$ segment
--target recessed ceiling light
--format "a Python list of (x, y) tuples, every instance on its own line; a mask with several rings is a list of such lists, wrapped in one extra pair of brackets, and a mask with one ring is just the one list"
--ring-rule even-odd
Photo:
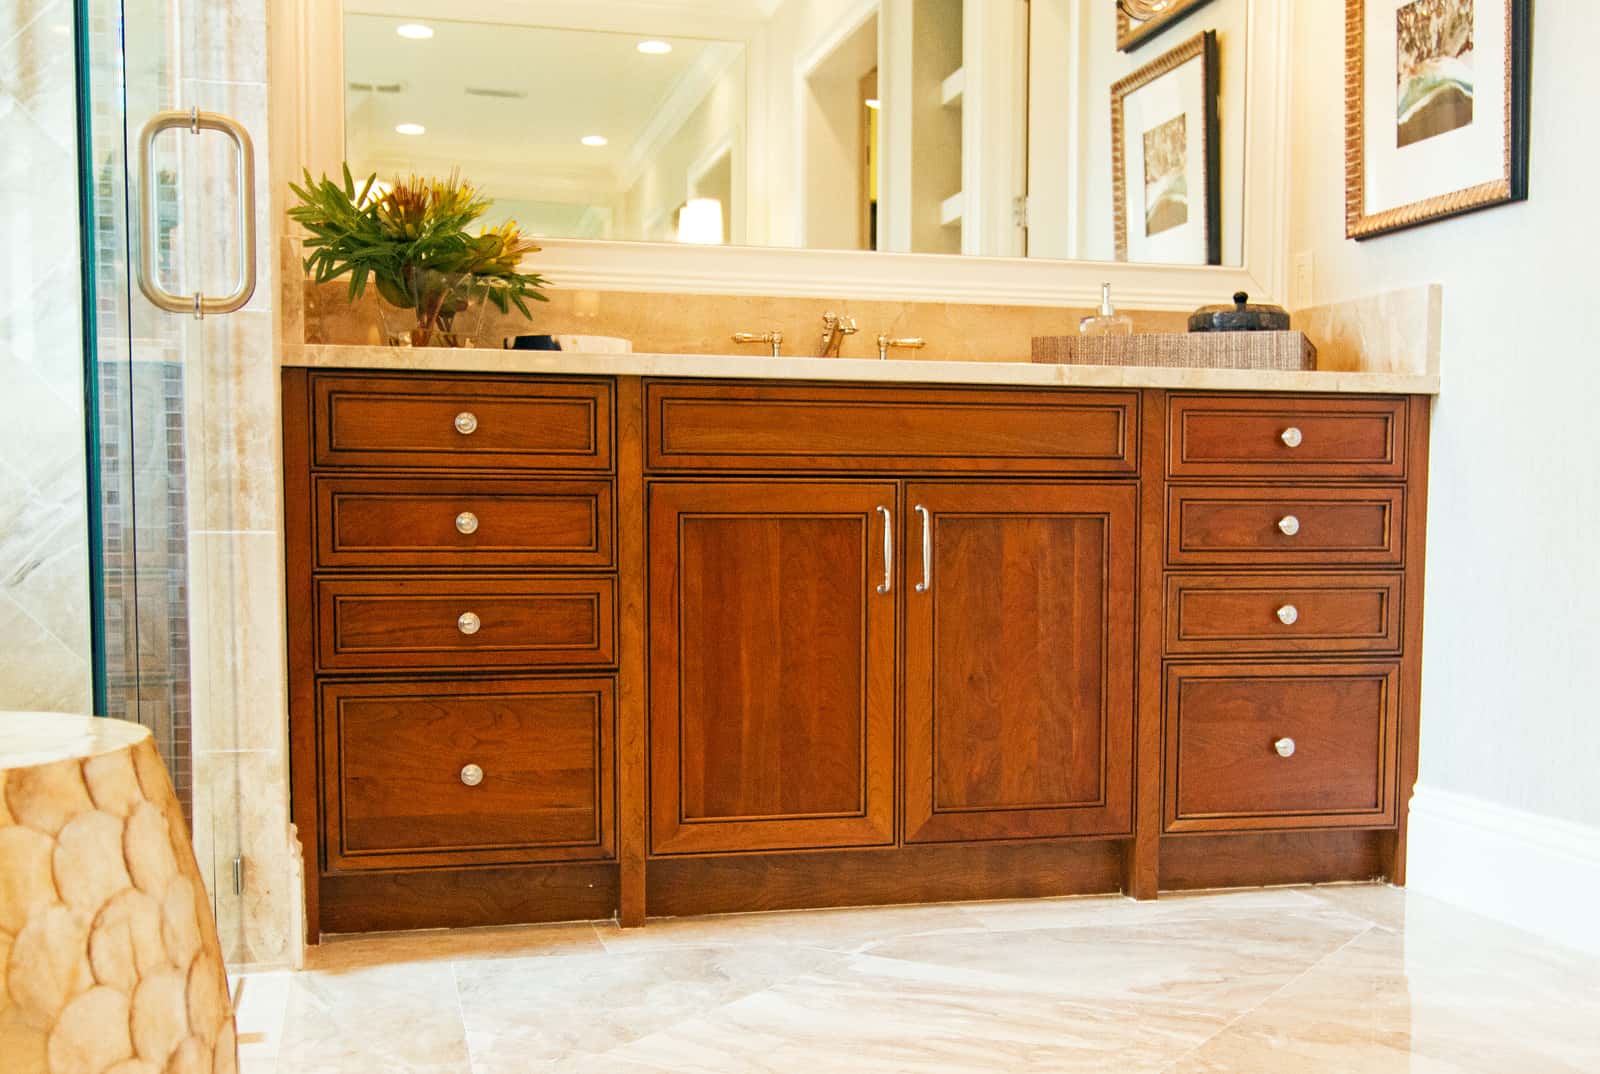
[(591, 147), (602, 147), (608, 145), (608, 139), (600, 135), (590, 135), (582, 137), (581, 141), (583, 145)]
[(417, 40), (427, 40), (434, 37), (434, 31), (431, 27), (421, 24), (412, 23), (399, 25), (396, 31), (398, 35), (408, 39)]
[(658, 40), (647, 40), (637, 44), (637, 50), (641, 53), (649, 55), (664, 55), (673, 52), (673, 47), (669, 42)]
[(426, 129), (423, 125), (415, 123), (401, 123), (395, 127), (396, 133), (409, 136), (419, 136), (426, 133)]
[(864, 101), (867, 108), (875, 110), (881, 108), (881, 101), (877, 98), (869, 98)]

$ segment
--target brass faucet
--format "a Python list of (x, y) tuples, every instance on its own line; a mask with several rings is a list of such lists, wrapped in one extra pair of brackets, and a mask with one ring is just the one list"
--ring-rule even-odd
[(845, 337), (857, 333), (859, 329), (854, 318), (837, 314), (831, 311), (825, 314), (823, 318), (824, 326), (819, 353), (819, 357), (839, 357)]
[(920, 349), (927, 345), (925, 339), (918, 337), (894, 338), (885, 333), (878, 336), (876, 341), (879, 349), (879, 360), (887, 360), (888, 352), (891, 348)]
[(763, 333), (737, 332), (732, 337), (733, 342), (741, 344), (750, 344), (755, 343), (770, 344), (772, 358), (781, 357), (781, 346), (784, 338), (782, 330), (775, 328), (769, 332)]

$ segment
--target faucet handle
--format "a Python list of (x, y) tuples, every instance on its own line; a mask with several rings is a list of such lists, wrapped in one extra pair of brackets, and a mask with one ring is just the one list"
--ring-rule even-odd
[(759, 343), (771, 345), (773, 357), (781, 357), (781, 346), (784, 338), (782, 330), (776, 328), (768, 332), (762, 333), (738, 332), (733, 334), (732, 339), (735, 343), (746, 344)]
[(842, 315), (829, 311), (824, 315), (823, 319), (826, 328), (841, 335), (847, 335), (856, 334), (859, 330), (857, 322), (852, 316)]
[(889, 348), (906, 349), (920, 349), (927, 346), (926, 339), (919, 337), (893, 338), (886, 334), (880, 334), (877, 338), (880, 360), (887, 360)]

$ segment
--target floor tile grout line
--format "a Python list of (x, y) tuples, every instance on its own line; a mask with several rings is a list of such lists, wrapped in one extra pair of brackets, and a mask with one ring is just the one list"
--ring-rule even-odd
[(469, 1037), (459, 976), (457, 961), (453, 960), (449, 963), (451, 972), (452, 988), (455, 998), (458, 1018), (462, 1034), (462, 1041), (467, 1063), (467, 1074), (476, 1074), (473, 1051)]
[(1225, 1034), (1246, 1018), (1260, 1010), (1355, 943), (1379, 928), (1375, 923), (1368, 922), (1366, 928), (1316, 961), (1256, 1003), (1240, 1011), (1226, 1023), (1179, 1055), (1161, 1069), (1160, 1074), (1173, 1074), (1179, 1064), (1196, 1054), (1209, 1043)]

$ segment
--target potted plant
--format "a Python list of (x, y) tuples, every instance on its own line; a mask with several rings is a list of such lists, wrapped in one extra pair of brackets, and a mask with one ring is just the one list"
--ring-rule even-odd
[(491, 203), (455, 172), (444, 180), (412, 177), (383, 190), (374, 174), (358, 189), (346, 165), (342, 185), (325, 176), (318, 182), (306, 170), (303, 185), (290, 183), (298, 202), (287, 214), (307, 230), (305, 270), (319, 285), (350, 276), (349, 300), (361, 298), (370, 279), (384, 302), (405, 315), (406, 331), (390, 334), (418, 347), (471, 345), (470, 332), (459, 331), (456, 320), (468, 308), (491, 304), (503, 314), (514, 308), (531, 320), (528, 301), (549, 301), (540, 289), (547, 283), (540, 275), (519, 270), (522, 258), (541, 249), (521, 235), (514, 221), (473, 234), (467, 229), (484, 215)]

